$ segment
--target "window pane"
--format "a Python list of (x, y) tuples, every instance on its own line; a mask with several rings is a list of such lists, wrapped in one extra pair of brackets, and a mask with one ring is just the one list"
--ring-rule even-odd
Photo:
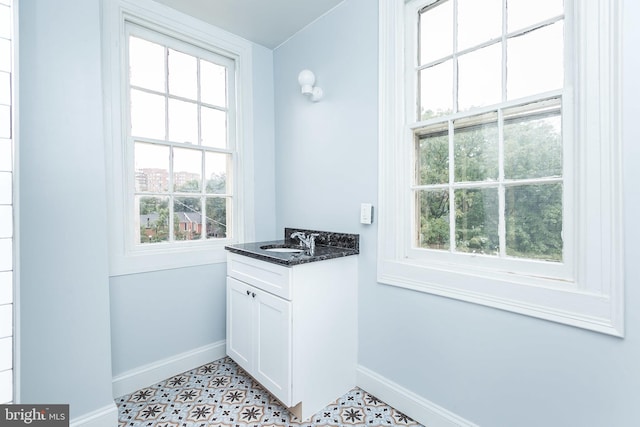
[(200, 192), (202, 176), (202, 152), (198, 150), (185, 149), (181, 148), (174, 148), (173, 153), (173, 165), (174, 187), (174, 191), (179, 192)]
[(11, 8), (6, 6), (0, 6), (0, 37), (7, 39), (11, 39), (11, 23), (12, 13), (13, 13)]
[(486, 189), (463, 189), (455, 191), (456, 207), (456, 251), (489, 255), (497, 255), (499, 251), (498, 224), (498, 215), (499, 209), (497, 188), (488, 188)]
[(418, 191), (416, 194), (416, 207), (419, 217), (418, 246), (424, 248), (433, 249), (448, 250), (450, 241), (449, 228), (449, 192), (445, 190), (443, 191)]
[(9, 105), (11, 104), (11, 88), (10, 73), (0, 71), (0, 104)]
[(198, 82), (197, 71), (197, 58), (169, 48), (168, 62), (169, 78), (169, 93), (173, 95), (187, 98), (197, 100), (197, 86)]
[(135, 147), (134, 161), (135, 165), (135, 192), (164, 192), (168, 191), (168, 186), (170, 150), (169, 147), (151, 144), (136, 142)]
[(486, 0), (482, 1), (474, 0), (458, 0), (458, 43), (457, 50), (460, 51), (498, 37), (502, 36), (502, 0)]
[(227, 187), (227, 168), (230, 155), (217, 153), (205, 153), (205, 166), (206, 188), (206, 193), (219, 194), (225, 194), (228, 192)]
[(507, 255), (515, 257), (538, 259), (553, 261), (562, 261), (562, 249), (563, 245), (562, 236), (562, 184), (547, 184), (545, 185), (527, 185), (507, 188), (505, 193), (506, 249)]
[(201, 108), (202, 132), (202, 145), (211, 147), (222, 148), (227, 148), (227, 122), (226, 124), (227, 113), (223, 111), (202, 106)]
[(434, 117), (452, 113), (453, 111), (453, 71), (452, 60), (448, 61), (420, 71), (419, 76), (420, 90), (419, 119), (424, 120)]
[(440, 3), (434, 7), (428, 9), (420, 14), (419, 28), (420, 38), (419, 63), (422, 65), (447, 56), (452, 54), (453, 50), (453, 1), (446, 1)]
[(165, 100), (164, 96), (156, 95), (133, 89), (131, 91), (131, 135), (135, 136), (159, 139), (165, 139)]
[(0, 39), (0, 71), (4, 71), (9, 72), (11, 71), (11, 41), (6, 39)]
[(500, 44), (498, 43), (463, 55), (458, 59), (458, 73), (459, 77), (458, 88), (458, 111), (465, 111), (477, 107), (495, 104), (501, 101), (502, 95), (502, 54)]
[(201, 238), (202, 231), (201, 200), (199, 197), (178, 197), (174, 199), (174, 213), (173, 228), (175, 240), (193, 240)]
[(454, 121), (454, 162), (455, 182), (496, 180), (498, 176), (498, 135), (497, 114), (493, 113)]
[(180, 101), (175, 99), (169, 99), (169, 140), (175, 142), (181, 142), (194, 144), (198, 144), (198, 127), (197, 104), (189, 102)]
[[(0, 138), (0, 172), (11, 172), (13, 168), (13, 160), (12, 145), (11, 140), (2, 138)], [(0, 123), (0, 129), (2, 129), (1, 125)]]
[(169, 199), (165, 197), (156, 197), (136, 196), (136, 203), (139, 213), (139, 243), (155, 243), (169, 240)]
[(228, 215), (231, 211), (230, 205), (231, 203), (231, 198), (206, 198), (207, 226), (207, 238), (223, 238), (232, 237), (227, 234), (230, 229), (230, 219)]
[(552, 17), (558, 16), (564, 14), (563, 5), (563, 0), (536, 0), (535, 2), (530, 0), (507, 0), (507, 26), (509, 32), (524, 28)]
[(507, 44), (507, 99), (515, 99), (526, 96), (562, 88), (564, 83), (563, 36), (563, 21), (508, 39)]
[(416, 183), (419, 185), (442, 184), (449, 182), (449, 140), (447, 128), (447, 124), (445, 122), (443, 131), (431, 133), (420, 137), (416, 142)]
[(145, 88), (161, 92), (165, 92), (165, 74), (164, 57), (165, 51), (163, 46), (132, 36), (129, 39), (129, 55), (130, 81), (131, 85)]
[(505, 158), (504, 163), (505, 179), (517, 179), (562, 176), (562, 122), (559, 106), (552, 109), (539, 109), (532, 111), (520, 112), (516, 111), (510, 112), (505, 110), (504, 137), (504, 144)]
[(226, 68), (222, 66), (201, 59), (200, 62), (201, 84), (201, 101), (208, 104), (223, 107), (227, 107), (226, 78)]
[(0, 105), (0, 138), (4, 138), (8, 139), (11, 138), (11, 128), (12, 130), (11, 121), (11, 110), (9, 106), (4, 106)]

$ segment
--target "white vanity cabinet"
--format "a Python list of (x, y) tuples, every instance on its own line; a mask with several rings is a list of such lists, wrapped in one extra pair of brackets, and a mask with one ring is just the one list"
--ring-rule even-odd
[(227, 354), (231, 357), (282, 402), (291, 402), (291, 396), (291, 302), (275, 296), (245, 283), (231, 277), (227, 278), (227, 325), (228, 329), (227, 340)]
[(301, 420), (307, 419), (355, 386), (357, 346), (357, 257), (351, 256), (296, 265), (288, 267), (229, 252), (227, 267), (227, 354), (286, 406)]

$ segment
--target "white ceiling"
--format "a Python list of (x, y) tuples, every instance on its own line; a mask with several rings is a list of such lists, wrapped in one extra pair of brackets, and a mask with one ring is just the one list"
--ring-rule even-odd
[(273, 49), (303, 28), (344, 0), (154, 0), (163, 4), (254, 42)]

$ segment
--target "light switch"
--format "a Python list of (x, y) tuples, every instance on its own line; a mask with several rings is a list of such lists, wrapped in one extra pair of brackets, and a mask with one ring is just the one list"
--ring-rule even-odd
[(372, 224), (373, 220), (373, 205), (370, 203), (362, 203), (361, 205), (360, 216), (360, 223), (363, 224)]

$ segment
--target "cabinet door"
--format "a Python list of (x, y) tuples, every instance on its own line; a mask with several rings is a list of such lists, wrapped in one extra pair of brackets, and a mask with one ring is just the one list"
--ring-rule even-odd
[(291, 302), (254, 288), (256, 294), (254, 307), (256, 323), (255, 336), (255, 355), (254, 376), (260, 382), (275, 396), (287, 406), (293, 406), (291, 391), (292, 387), (292, 319)]
[(249, 372), (252, 372), (253, 334), (253, 325), (254, 321), (253, 314), (254, 298), (252, 298), (251, 286), (227, 276), (227, 307), (226, 342), (227, 354), (244, 369)]

